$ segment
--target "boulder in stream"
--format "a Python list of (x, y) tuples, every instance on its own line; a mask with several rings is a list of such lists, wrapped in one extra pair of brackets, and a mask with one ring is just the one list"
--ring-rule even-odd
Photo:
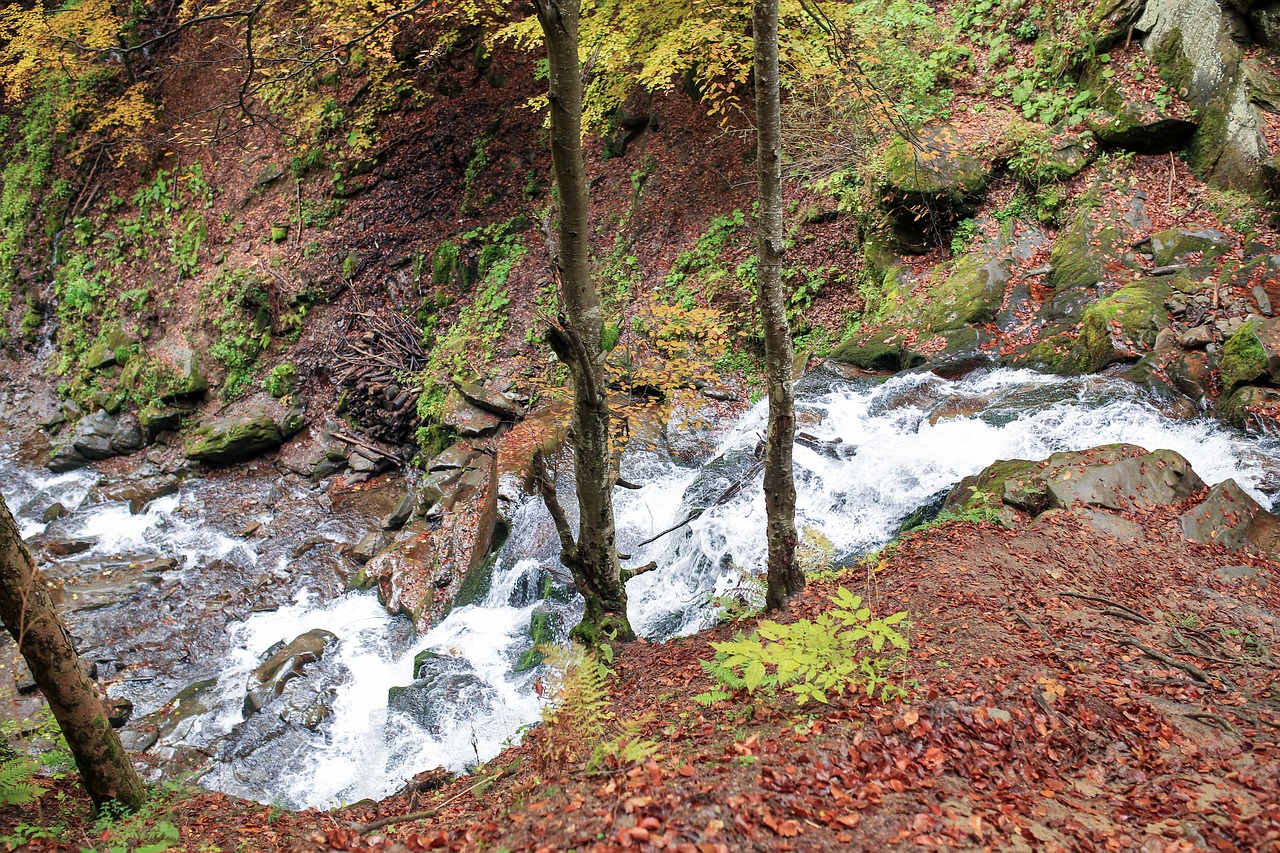
[(301, 410), (295, 407), (285, 407), (264, 394), (244, 408), (240, 414), (218, 419), (201, 427), (193, 438), (186, 443), (185, 454), (188, 459), (215, 465), (226, 465), (248, 460), (277, 447), (302, 429), (304, 422)]
[(336, 635), (323, 629), (314, 629), (300, 635), (273, 653), (252, 672), (247, 681), (243, 715), (247, 717), (258, 711), (283, 692), (286, 684), (292, 679), (301, 675), (304, 667), (321, 659), (331, 643), (336, 642)]

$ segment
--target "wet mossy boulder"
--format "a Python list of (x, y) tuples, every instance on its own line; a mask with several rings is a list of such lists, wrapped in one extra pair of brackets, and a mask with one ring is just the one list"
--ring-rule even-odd
[(921, 132), (915, 140), (910, 141), (900, 136), (894, 139), (886, 149), (883, 159), (887, 186), (891, 191), (904, 195), (927, 196), (974, 197), (985, 189), (989, 176), (981, 161), (969, 151), (969, 145), (958, 129), (943, 125), (929, 128)]
[(452, 604), (455, 609), (475, 604), (483, 604), (487, 598), (492, 587), (493, 574), (497, 559), (497, 554), (491, 554), (474, 567), (468, 570), (459, 585)]
[(536, 607), (530, 617), (529, 634), (532, 647), (522, 653), (513, 670), (518, 673), (530, 670), (541, 664), (546, 656), (536, 647), (549, 645), (555, 641), (559, 626), (556, 614), (549, 606), (542, 604)]
[(221, 418), (201, 427), (186, 444), (185, 453), (188, 459), (214, 465), (227, 465), (248, 460), (280, 446), (283, 441), (299, 432), (305, 424), (300, 409), (283, 407), (266, 397), (269, 402), (251, 403), (240, 415)]
[(277, 447), (284, 442), (284, 436), (275, 421), (270, 416), (259, 416), (223, 420), (202, 428), (201, 432), (186, 445), (186, 458), (215, 465), (227, 465), (248, 460)]
[(421, 659), (417, 668), (417, 677), (411, 685), (390, 688), (388, 692), (388, 705), (391, 711), (408, 715), (424, 728), (436, 735), (457, 716), (460, 708), (471, 708), (478, 712), (487, 711), (492, 705), (493, 688), (477, 675), (466, 659), (437, 655)]
[(1249, 26), (1238, 10), (1216, 0), (1148, 0), (1134, 28), (1142, 37), (1142, 45), (1159, 70), (1161, 76), (1195, 112), (1199, 124), (1184, 151), (1196, 172), (1216, 186), (1262, 192), (1267, 188), (1262, 166), (1270, 154), (1262, 129), (1267, 124), (1259, 109), (1258, 85), (1250, 77), (1251, 58), (1245, 55), (1250, 39)]
[(990, 173), (958, 129), (947, 125), (937, 125), (921, 130), (911, 141), (899, 135), (887, 146), (882, 159), (883, 179), (881, 189), (897, 246), (907, 252), (920, 253), (941, 242), (945, 234), (959, 217), (973, 214), (970, 204), (980, 198), (990, 178)]
[(987, 323), (995, 319), (1002, 303), (1005, 286), (1010, 277), (1013, 259), (1006, 257), (993, 257), (981, 251), (963, 256), (955, 262), (952, 272), (942, 283), (931, 288), (923, 302), (918, 318), (919, 325), (924, 329), (935, 333), (959, 328), (967, 325)]
[(1280, 390), (1246, 385), (1237, 389), (1229, 395), (1224, 395), (1216, 404), (1217, 413), (1229, 423), (1247, 431), (1273, 434), (1280, 430)]
[(182, 349), (173, 353), (172, 362), (145, 354), (136, 355), (127, 362), (120, 376), (120, 386), (133, 392), (135, 398), (151, 396), (147, 401), (158, 405), (180, 403), (200, 398), (207, 392), (209, 385), (198, 358), (191, 350)]
[(1154, 262), (1158, 266), (1171, 265), (1185, 260), (1194, 253), (1200, 252), (1202, 262), (1208, 262), (1230, 251), (1232, 247), (1232, 239), (1222, 231), (1206, 228), (1200, 229), (1174, 228), (1155, 233), (1149, 238)]
[(1137, 280), (1105, 298), (1093, 303), (1084, 311), (1080, 334), (1070, 354), (1060, 361), (1061, 372), (1095, 372), (1115, 362), (1136, 358), (1153, 348), (1159, 331), (1169, 325), (1168, 313), (1164, 304), (1173, 289), (1167, 280), (1159, 278)]
[(1122, 234), (1116, 225), (1105, 221), (1093, 210), (1082, 210), (1067, 227), (1060, 232), (1050, 252), (1050, 271), (1045, 281), (1049, 286), (1061, 291), (1098, 284), (1107, 278), (1107, 263), (1114, 259), (1122, 240)]
[(1260, 380), (1272, 384), (1280, 384), (1280, 320), (1268, 318), (1254, 317), (1243, 326), (1225, 342), (1219, 368), (1222, 380), (1224, 397), (1228, 397), (1239, 387), (1256, 383)]
[[(1025, 484), (1032, 481), (1040, 469), (1040, 463), (1029, 460), (997, 460), (978, 474), (965, 478), (948, 493), (942, 505), (942, 511), (957, 514), (999, 506), (1004, 503), (1034, 514), (1047, 506), (1047, 496), (1043, 501), (1032, 496), (1023, 501), (1020, 497)], [(1006, 493), (1014, 497), (1014, 501), (1006, 501)]]
[(918, 366), (924, 363), (925, 358), (908, 344), (908, 335), (905, 330), (893, 328), (881, 328), (864, 337), (857, 336), (845, 341), (832, 350), (829, 356), (833, 361), (852, 365), (869, 370), (897, 371)]

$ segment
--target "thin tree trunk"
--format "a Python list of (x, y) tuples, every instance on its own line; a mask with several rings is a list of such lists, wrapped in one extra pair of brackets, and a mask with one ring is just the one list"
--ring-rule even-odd
[(579, 504), (579, 529), (576, 543), (562, 531), (563, 558), (587, 604), (582, 623), (574, 629), (574, 637), (593, 645), (602, 631), (623, 640), (635, 639), (626, 614), (627, 599), (615, 542), (616, 531), (612, 497), (614, 481), (610, 436), (610, 412), (605, 391), (604, 356), (601, 347), (603, 315), (589, 265), (588, 188), (581, 139), (583, 95), (578, 32), (581, 0), (533, 0), (548, 48), (551, 145), (556, 184), (559, 194), (558, 259), (559, 284), (566, 315), (548, 334), (548, 342), (569, 370), (575, 392), (571, 434), (574, 450), (576, 490)]
[(766, 349), (765, 364), (769, 406), (764, 485), (767, 520), (768, 557), (766, 610), (784, 609), (790, 599), (803, 589), (805, 578), (795, 556), (797, 537), (794, 519), (796, 496), (793, 471), (793, 448), (795, 425), (792, 367), (794, 355), (781, 280), (784, 250), (781, 169), (781, 130), (777, 0), (753, 0), (753, 19), (758, 155), (758, 287)]
[(142, 805), (146, 791), (116, 733), (107, 720), (96, 688), (82, 669), (70, 635), (55, 610), (43, 580), (37, 572), (8, 507), (0, 497), (0, 619), (15, 641), (58, 723), (77, 764), (84, 786), (96, 808), (112, 801), (133, 812)]

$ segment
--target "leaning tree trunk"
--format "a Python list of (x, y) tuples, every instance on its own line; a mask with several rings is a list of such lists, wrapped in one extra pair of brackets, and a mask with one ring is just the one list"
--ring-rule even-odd
[(68, 631), (55, 610), (44, 583), (22, 541), (12, 514), (0, 497), (0, 619), (16, 641), (34, 679), (44, 695), (74, 757), (84, 785), (96, 808), (112, 801), (134, 812), (142, 805), (146, 792), (104, 711), (95, 686), (85, 674)]
[(796, 498), (793, 470), (793, 447), (795, 424), (792, 367), (794, 355), (781, 280), (784, 249), (781, 168), (781, 130), (777, 0), (753, 0), (753, 18), (758, 157), (758, 284), (766, 351), (765, 363), (769, 405), (769, 417), (764, 474), (768, 551), (766, 610), (782, 609), (804, 586), (805, 578), (795, 556), (797, 537), (794, 518)]
[(570, 432), (574, 449), (576, 490), (579, 506), (579, 531), (575, 542), (566, 525), (557, 520), (562, 542), (562, 561), (572, 570), (577, 587), (587, 601), (583, 620), (574, 630), (574, 637), (593, 645), (602, 633), (624, 640), (635, 639), (626, 614), (627, 599), (616, 544), (612, 489), (615, 481), (610, 443), (610, 412), (605, 391), (604, 356), (601, 345), (603, 315), (589, 265), (588, 228), (588, 191), (581, 139), (583, 92), (579, 48), (580, 0), (533, 0), (548, 48), (551, 145), (556, 185), (559, 193), (558, 264), (559, 285), (566, 316), (548, 334), (549, 344), (569, 370), (574, 390), (574, 407)]

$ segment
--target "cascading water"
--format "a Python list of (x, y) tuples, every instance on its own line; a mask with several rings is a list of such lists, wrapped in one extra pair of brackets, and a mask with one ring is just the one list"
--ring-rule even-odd
[[(335, 516), (321, 495), (299, 485), (282, 489), (269, 474), (235, 480), (235, 496), (250, 509), (226, 520), (201, 507), (227, 501), (230, 485), (207, 481), (150, 504), (140, 516), (130, 516), (124, 504), (82, 504), (94, 478), (85, 474), (51, 476), (12, 466), (0, 480), (6, 499), (27, 495), (20, 516), (27, 536), (40, 532), (42, 508), (55, 499), (75, 511), (57, 525), (96, 541), (89, 555), (141, 552), (183, 556), (182, 577), (140, 597), (208, 613), (235, 599), (224, 582), (196, 582), (201, 573), (240, 571), (256, 585), (275, 580), (284, 590), (269, 612), (227, 609), (230, 618), (184, 671), (189, 678), (216, 675), (198, 689), (199, 713), (163, 733), (162, 748), (181, 744), (216, 756), (202, 784), (266, 801), (325, 806), (389, 794), (417, 771), (443, 764), (457, 770), (490, 757), (539, 715), (535, 668), (517, 672), (530, 647), (530, 620), (541, 619), (564, 635), (582, 605), (553, 591), (563, 588), (555, 529), (538, 499), (525, 500), (512, 519), (513, 533), (497, 556), (488, 592), (418, 637), (403, 618), (388, 616), (371, 593), (336, 594), (336, 552), (297, 559), (302, 533), (326, 528), (332, 542), (353, 541), (371, 521)], [(1050, 453), (1119, 441), (1179, 451), (1210, 484), (1231, 477), (1266, 505), (1280, 485), (1279, 441), (1244, 436), (1208, 419), (1169, 420), (1124, 381), (1102, 377), (1064, 378), (1000, 369), (949, 382), (927, 373), (901, 375), (883, 383), (845, 378), (821, 368), (798, 384), (802, 440), (796, 447), (799, 525), (828, 537), (842, 561), (889, 542), (904, 517), (997, 458), (1041, 459)], [(616, 492), (619, 545), (635, 567), (655, 560), (659, 567), (629, 583), (631, 619), (640, 633), (658, 640), (698, 630), (717, 618), (710, 596), (736, 585), (741, 572), (759, 572), (764, 562), (764, 509), (756, 481), (720, 505), (717, 499), (752, 469), (765, 414), (761, 403), (728, 428), (710, 462), (683, 465), (663, 448), (627, 455), (624, 474), (642, 488)], [(338, 636), (329, 651), (260, 712), (244, 719), (245, 680), (270, 648), (319, 627)], [(153, 677), (116, 686), (146, 713), (174, 695), (181, 679), (158, 671)], [(263, 523), (267, 533), (255, 541), (225, 533), (247, 519)], [(694, 521), (642, 548), (637, 544), (705, 507)], [(110, 609), (75, 614), (79, 624), (113, 617)], [(173, 629), (169, 643), (190, 642), (186, 632)]]

